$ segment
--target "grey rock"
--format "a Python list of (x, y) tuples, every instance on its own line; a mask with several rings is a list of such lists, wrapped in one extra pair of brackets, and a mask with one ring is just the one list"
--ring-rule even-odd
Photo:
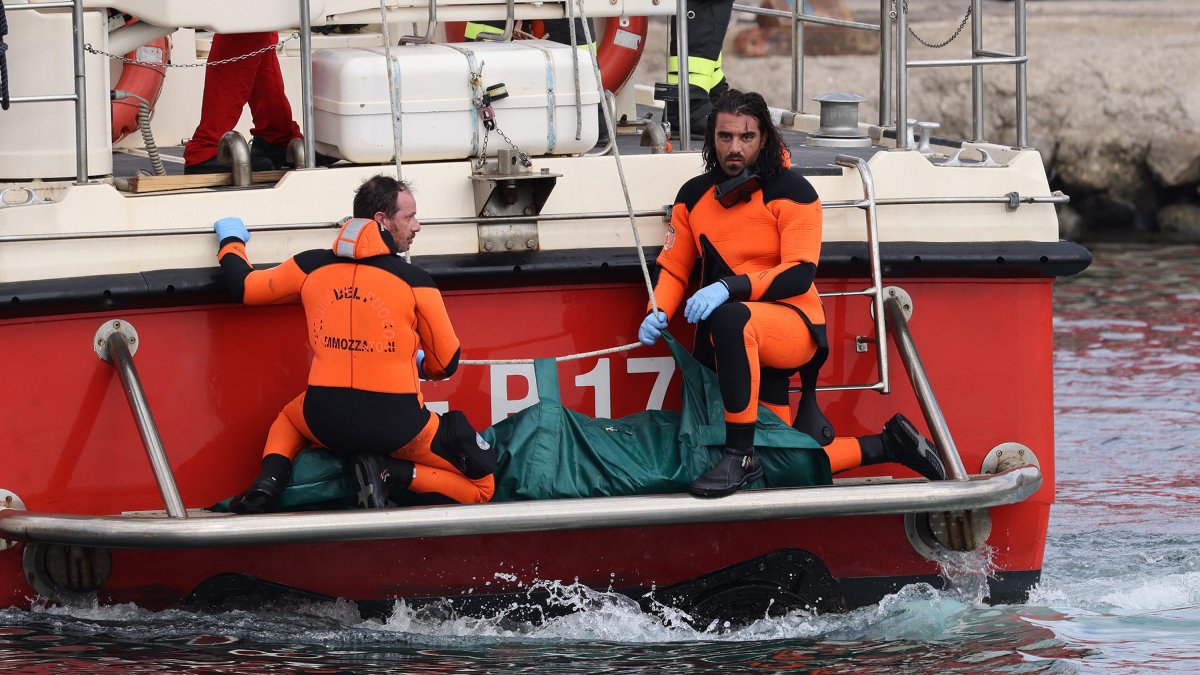
[(1200, 242), (1200, 205), (1185, 203), (1168, 205), (1158, 212), (1158, 227), (1163, 234), (1177, 241)]
[(1155, 138), (1151, 143), (1146, 162), (1150, 170), (1160, 184), (1166, 187), (1177, 187), (1200, 182), (1200, 133), (1182, 131), (1172, 136)]

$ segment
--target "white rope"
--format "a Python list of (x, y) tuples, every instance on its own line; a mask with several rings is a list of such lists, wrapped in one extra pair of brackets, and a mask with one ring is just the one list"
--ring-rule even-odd
[[(648, 264), (643, 250), (620, 154), (617, 142), (617, 130), (613, 120), (613, 115), (606, 98), (598, 65), (595, 42), (591, 33), (590, 21), (582, 21), (588, 49), (592, 57), (591, 62), (598, 89), (601, 93), (601, 108), (612, 142), (612, 150), (620, 180), (630, 224), (652, 311), (657, 314), (658, 310), (653, 291)], [(582, 0), (576, 0), (581, 15), (583, 11)]]
[[(612, 111), (608, 105), (598, 65), (595, 43), (592, 36), (589, 22), (585, 19), (582, 23), (596, 83), (601, 95), (601, 107), (612, 142), (612, 148), (638, 256), (650, 304), (653, 312), (658, 313), (648, 266), (642, 246), (622, 161), (616, 141), (616, 127), (613, 121)], [(639, 341), (621, 346), (588, 352), (578, 353), (555, 357), (556, 362), (576, 360), (629, 351), (643, 346)], [(509, 365), (534, 363), (534, 359), (500, 359), (496, 360), (459, 360), (460, 365)], [(575, 42), (574, 30), (575, 12), (572, 0), (568, 0), (568, 18), (570, 22), (571, 42)], [(579, 93), (578, 76), (578, 67), (576, 67), (576, 92)], [(580, 3), (578, 7), (582, 15), (582, 0), (575, 0)], [(573, 49), (579, 48), (572, 44)]]
[[(400, 88), (398, 73), (398, 64), (393, 64), (391, 53), (386, 0), (380, 0), (381, 20), (384, 46), (385, 64), (388, 76), (390, 102), (392, 118), (394, 151), (396, 174), (397, 180), (403, 180), (401, 161), (401, 150), (402, 146), (401, 129)], [(436, 0), (428, 0), (432, 2)]]
[[(582, 137), (582, 114), (581, 91), (579, 62), (575, 23), (576, 23), (575, 5), (570, 0), (566, 1), (567, 9), (567, 16), (569, 23), (569, 38), (572, 48), (572, 56), (575, 90), (576, 129), (575, 140), (579, 141)], [(602, 86), (600, 87), (602, 100), (603, 96)]]
[[(554, 357), (555, 362), (560, 362), (583, 359), (628, 351), (643, 346), (639, 341), (621, 346), (586, 352)], [(495, 360), (460, 360), (459, 365), (497, 365), (530, 364), (534, 363), (535, 359), (497, 359)]]
[[(390, 105), (392, 117), (394, 153), (396, 176), (397, 181), (403, 181), (401, 155), (402, 143), (399, 75), (398, 70), (398, 63), (393, 63), (391, 56), (386, 0), (380, 0), (381, 24), (384, 46), (385, 65), (388, 76)], [(408, 249), (403, 254), (403, 259), (407, 262), (411, 262), (411, 253)], [(429, 0), (430, 3), (437, 0)]]

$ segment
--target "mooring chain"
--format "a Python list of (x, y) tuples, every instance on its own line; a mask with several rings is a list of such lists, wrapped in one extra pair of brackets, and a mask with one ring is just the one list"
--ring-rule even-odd
[[(514, 150), (518, 152), (518, 157), (524, 167), (531, 167), (532, 163), (530, 157), (513, 142), (498, 125), (495, 130), (500, 137)], [(485, 138), (485, 149), (486, 147), (486, 136)]]
[[(960, 34), (973, 13), (973, 8), (969, 3), (963, 18), (957, 28), (949, 38), (942, 42), (936, 44), (927, 41), (920, 36), (912, 29), (911, 25), (908, 26), (908, 33), (924, 46), (936, 49), (945, 47), (956, 39)], [(895, 20), (898, 15), (896, 8), (895, 0), (892, 0), (892, 10), (889, 17)], [(908, 13), (909, 9), (907, 0), (903, 0), (904, 11)]]
[(274, 45), (270, 45), (248, 53), (216, 61), (208, 61), (184, 64), (145, 62), (119, 55), (115, 55), (95, 48), (89, 43), (84, 44), (84, 50), (93, 54), (107, 57), (121, 62), (126, 65), (136, 65), (156, 67), (189, 68), (205, 67), (221, 65), (247, 59), (272, 50), (277, 50), (288, 42), (300, 37), (299, 32), (293, 32), (290, 36)]

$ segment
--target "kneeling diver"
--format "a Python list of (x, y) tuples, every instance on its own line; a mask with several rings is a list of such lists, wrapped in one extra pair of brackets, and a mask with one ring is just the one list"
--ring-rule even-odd
[(494, 493), (495, 450), (480, 438), (462, 413), (454, 410), (440, 416), (425, 408), (418, 380), (449, 378), (457, 368), (460, 347), (441, 296), (430, 274), (397, 256), (408, 249), (420, 227), (410, 185), (383, 175), (370, 178), (355, 192), (354, 217), (345, 221), (330, 249), (309, 250), (296, 255), (274, 268), (255, 271), (244, 252), (250, 234), (239, 218), (223, 218), (214, 225), (220, 244), (218, 257), (232, 296), (245, 304), (277, 304), (298, 299), (303, 303), (313, 355), (306, 391), (284, 406), (267, 435), (259, 477), (230, 504), (238, 514), (268, 511), (287, 484), (293, 460), (303, 448), (314, 444), (353, 458), (361, 506), (378, 509), (388, 505), (388, 495), (402, 492), (414, 502), (487, 503)]

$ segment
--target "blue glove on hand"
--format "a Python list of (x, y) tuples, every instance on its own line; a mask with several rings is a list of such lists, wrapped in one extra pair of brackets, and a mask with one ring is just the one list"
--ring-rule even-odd
[(425, 380), (426, 379), (423, 369), (423, 363), (425, 359), (425, 353), (422, 349), (418, 349), (416, 356), (416, 363), (418, 374), (419, 379)]
[(224, 240), (229, 237), (235, 237), (239, 239), (244, 243), (249, 241), (250, 233), (240, 218), (236, 217), (226, 217), (218, 220), (214, 223), (214, 228), (219, 242)]
[(730, 296), (729, 290), (724, 282), (718, 281), (699, 290), (686, 302), (684, 313), (686, 320), (690, 323), (697, 323), (708, 318), (715, 309), (726, 302)]
[(638, 338), (641, 343), (646, 346), (651, 346), (657, 342), (663, 330), (667, 328), (668, 322), (665, 314), (661, 312), (648, 314), (642, 322), (638, 331)]

